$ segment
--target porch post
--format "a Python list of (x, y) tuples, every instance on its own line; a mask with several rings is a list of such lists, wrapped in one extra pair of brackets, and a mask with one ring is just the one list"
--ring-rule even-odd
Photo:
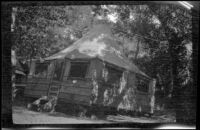
[(153, 114), (154, 113), (155, 99), (155, 89), (156, 83), (156, 79), (152, 79), (149, 84), (149, 88), (150, 92), (149, 90), (150, 105), (150, 114)]

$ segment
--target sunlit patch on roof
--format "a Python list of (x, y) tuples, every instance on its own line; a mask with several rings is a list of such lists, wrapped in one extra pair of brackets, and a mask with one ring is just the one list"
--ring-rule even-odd
[(103, 38), (103, 34), (99, 36), (100, 37), (95, 38), (91, 41), (86, 41), (79, 45), (78, 49), (80, 53), (83, 53), (88, 55), (92, 57), (99, 55), (99, 56), (103, 56), (106, 54), (103, 54), (103, 50), (105, 50), (106, 46), (107, 45), (103, 42), (98, 42), (99, 39)]
[(109, 49), (106, 50), (109, 51), (111, 53), (112, 53), (116, 54), (119, 58), (123, 59), (122, 54), (120, 51), (111, 46), (110, 45)]

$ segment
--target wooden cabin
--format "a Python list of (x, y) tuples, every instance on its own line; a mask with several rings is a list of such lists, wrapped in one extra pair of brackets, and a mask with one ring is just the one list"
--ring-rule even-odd
[(42, 96), (58, 96), (58, 100), (62, 101), (66, 103), (71, 103), (89, 106), (96, 104), (102, 106), (109, 106), (116, 107), (119, 109), (126, 109), (134, 111), (138, 111), (149, 112), (151, 107), (150, 103), (153, 93), (153, 89), (152, 78), (151, 78), (141, 71), (132, 63), (124, 55), (120, 50), (120, 48), (116, 39), (112, 34), (111, 29), (106, 25), (97, 25), (92, 29), (84, 36), (73, 44), (67, 48), (49, 57), (45, 58), (43, 62), (38, 61), (36, 60), (32, 61), (30, 73), (28, 77), (28, 84), (25, 90), (25, 95), (28, 97), (33, 97), (38, 98)]

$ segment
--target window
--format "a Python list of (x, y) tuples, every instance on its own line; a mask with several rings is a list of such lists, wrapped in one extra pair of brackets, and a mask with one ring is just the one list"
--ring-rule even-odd
[(69, 77), (81, 78), (85, 78), (89, 64), (89, 62), (71, 62), (71, 69), (70, 67)]
[(48, 63), (36, 63), (35, 73), (35, 77), (47, 78), (45, 77), (47, 77)]
[(23, 76), (19, 74), (16, 74), (16, 80), (15, 78), (16, 82), (15, 80), (16, 83), (21, 83), (22, 81)]
[(122, 71), (110, 66), (106, 66), (106, 67), (108, 71), (108, 83), (115, 84), (119, 84), (120, 83), (120, 79), (122, 76), (123, 71)]
[(138, 78), (137, 89), (138, 90), (144, 92), (146, 92), (147, 94), (148, 90), (148, 86), (147, 82), (143, 81), (145, 80), (139, 79)]
[(62, 75), (62, 71), (63, 65), (65, 63), (61, 62), (57, 62), (54, 73), (53, 78), (53, 80), (60, 80)]

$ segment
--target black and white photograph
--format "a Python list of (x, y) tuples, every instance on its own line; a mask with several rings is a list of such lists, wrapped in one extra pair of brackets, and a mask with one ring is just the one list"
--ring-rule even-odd
[[(10, 28), (11, 38), (10, 53), (11, 79), (10, 83), (11, 87), (10, 92), (11, 101), (12, 121), (14, 125), (69, 124), (99, 124), (109, 126), (109, 124), (153, 124), (157, 123), (165, 125), (170, 124), (172, 128), (196, 128), (196, 115), (197, 81), (195, 64), (198, 62), (193, 59), (198, 49), (194, 48), (193, 31), (193, 20), (199, 17), (199, 15), (194, 16), (194, 11), (199, 11), (199, 2), (191, 1), (182, 1), (144, 2), (135, 4), (130, 2), (119, 2), (92, 4), (59, 4), (45, 4), (45, 1), (40, 4), (20, 4), (12, 5), (11, 12), (11, 23)], [(192, 126), (182, 125), (178, 124), (192, 124)]]

